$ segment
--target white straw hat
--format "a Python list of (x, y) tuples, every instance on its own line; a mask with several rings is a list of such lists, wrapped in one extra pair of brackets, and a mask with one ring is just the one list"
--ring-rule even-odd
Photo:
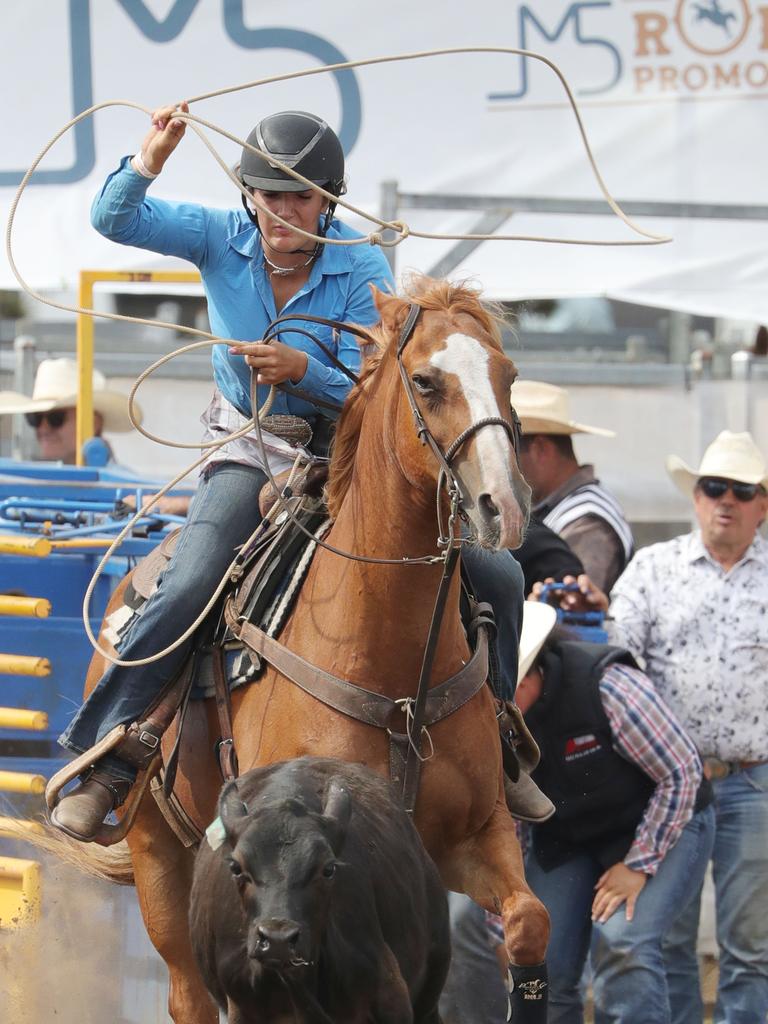
[(692, 495), (697, 481), (702, 477), (717, 477), (752, 484), (760, 484), (768, 490), (768, 471), (765, 460), (750, 434), (746, 432), (736, 433), (727, 430), (720, 433), (705, 451), (698, 470), (691, 469), (682, 459), (675, 455), (667, 456), (666, 468), (676, 486), (686, 495)]
[(607, 429), (581, 424), (573, 420), (570, 415), (568, 394), (565, 389), (543, 382), (524, 380), (518, 380), (511, 386), (511, 402), (521, 421), (523, 434), (588, 434), (606, 437), (615, 437), (615, 432)]
[(541, 648), (557, 622), (557, 611), (552, 605), (542, 602), (524, 601), (523, 625), (519, 645), (519, 655), (517, 681), (519, 683), (530, 669)]
[[(56, 409), (75, 406), (77, 402), (79, 375), (76, 361), (68, 358), (42, 360), (37, 370), (32, 397), (10, 391), (0, 392), (0, 414), (21, 414), (31, 412), (46, 412)], [(123, 432), (133, 429), (128, 414), (128, 400), (126, 395), (106, 388), (106, 379), (100, 371), (93, 369), (93, 407), (103, 418), (104, 431)], [(134, 402), (138, 421), (142, 419), (141, 411)]]

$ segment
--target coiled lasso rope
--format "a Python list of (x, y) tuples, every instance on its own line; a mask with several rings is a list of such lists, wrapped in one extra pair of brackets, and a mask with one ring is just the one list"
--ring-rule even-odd
[[(614, 214), (642, 238), (616, 241), (526, 235), (465, 233), (455, 234), (416, 231), (403, 221), (384, 220), (357, 207), (308, 180), (283, 163), (222, 128), (188, 112), (176, 111), (173, 117), (188, 122), (235, 186), (263, 212), (306, 239), (327, 245), (377, 244), (386, 247), (399, 245), (409, 236), (435, 240), (532, 241), (574, 245), (613, 246), (636, 246), (661, 244), (671, 241), (671, 237), (658, 235), (641, 228), (626, 215), (609, 191), (597, 167), (575, 99), (566, 78), (555, 63), (542, 54), (517, 48), (477, 46), (445, 48), (343, 62), (272, 76), (190, 97), (190, 103), (277, 82), (358, 67), (443, 56), (473, 53), (504, 54), (534, 59), (546, 65), (559, 78), (576, 121), (586, 155), (599, 189)], [(141, 666), (157, 660), (174, 650), (192, 634), (218, 598), (235, 563), (231, 564), (207, 606), (190, 628), (169, 647), (149, 658), (130, 661), (120, 660), (100, 646), (90, 627), (89, 608), (94, 587), (106, 564), (129, 531), (172, 488), (206, 460), (217, 448), (256, 429), (265, 464), (267, 459), (259, 426), (252, 418), (239, 430), (218, 441), (187, 443), (160, 438), (141, 426), (135, 414), (135, 396), (140, 386), (159, 366), (181, 354), (230, 340), (188, 326), (90, 309), (58, 302), (40, 294), (29, 285), (19, 271), (13, 255), (12, 239), (17, 209), (22, 195), (39, 164), (60, 139), (79, 122), (100, 110), (115, 106), (133, 108), (151, 117), (152, 111), (135, 102), (116, 100), (94, 105), (67, 122), (40, 151), (21, 181), (10, 207), (6, 231), (6, 253), (11, 270), (24, 291), (37, 301), (63, 311), (172, 330), (196, 336), (202, 340), (180, 348), (156, 361), (138, 377), (129, 395), (129, 415), (134, 426), (143, 436), (165, 446), (203, 450), (203, 454), (141, 507), (114, 540), (96, 568), (83, 601), (83, 617), (85, 629), (92, 646), (108, 660), (120, 666)], [(202, 127), (215, 132), (258, 156), (338, 205), (378, 226), (379, 230), (354, 239), (329, 239), (300, 229), (266, 208), (244, 188), (203, 132)], [(274, 387), (257, 415), (259, 421), (265, 417), (274, 399)], [(393, 232), (395, 237), (384, 239), (384, 230)], [(297, 472), (298, 458), (291, 473)]]

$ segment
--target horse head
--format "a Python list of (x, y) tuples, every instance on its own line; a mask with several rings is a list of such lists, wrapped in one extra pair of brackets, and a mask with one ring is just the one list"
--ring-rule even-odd
[[(364, 366), (360, 384), (339, 424), (336, 447), (343, 449), (355, 417), (380, 416), (378, 444), (388, 461), (395, 459), (408, 483), (412, 500), (433, 504), (440, 471), (448, 466), (460, 494), (460, 507), (480, 545), (491, 548), (519, 547), (528, 518), (531, 492), (520, 471), (516, 451), (517, 422), (510, 404), (510, 387), (516, 376), (515, 366), (503, 351), (496, 319), (481, 303), (476, 291), (467, 287), (421, 277), (414, 278), (404, 299), (373, 290), (381, 321), (379, 333), (380, 350)], [(340, 485), (339, 463), (331, 468), (330, 506)], [(405, 338), (402, 334), (409, 317), (418, 316)]]

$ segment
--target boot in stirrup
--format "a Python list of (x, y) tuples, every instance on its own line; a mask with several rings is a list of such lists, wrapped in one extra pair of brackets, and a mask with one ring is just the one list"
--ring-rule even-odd
[[(114, 775), (97, 761), (74, 789), (62, 797), (50, 816), (51, 824), (72, 838), (85, 842), (93, 840), (107, 816), (114, 810), (122, 805), (130, 792), (132, 782)], [(123, 738), (114, 748), (111, 753), (139, 771), (146, 770), (158, 750), (162, 733), (155, 723), (132, 724)]]
[(113, 776), (107, 769), (99, 768), (98, 762), (87, 774), (81, 777), (82, 781), (70, 792), (63, 797), (50, 816), (51, 823), (58, 829), (72, 838), (85, 842), (92, 841), (107, 816), (124, 802), (130, 790), (132, 782)]
[(527, 726), (520, 710), (512, 701), (504, 701), (498, 714), (498, 718), (505, 771), (504, 778), (505, 797), (508, 809), (514, 818), (531, 823), (542, 823), (555, 813), (555, 806), (539, 788), (531, 776), (540, 761), (540, 750)]

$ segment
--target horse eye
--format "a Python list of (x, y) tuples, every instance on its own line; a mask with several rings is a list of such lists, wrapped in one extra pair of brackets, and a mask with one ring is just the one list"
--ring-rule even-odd
[(419, 374), (414, 374), (411, 379), (413, 384), (420, 393), (427, 393), (434, 389), (433, 388), (431, 381), (426, 377)]
[(336, 863), (332, 861), (325, 865), (322, 871), (323, 877), (328, 878), (333, 877), (336, 871), (337, 865)]
[(232, 858), (228, 860), (228, 866), (233, 876), (238, 877), (242, 875), (242, 868), (236, 860)]

